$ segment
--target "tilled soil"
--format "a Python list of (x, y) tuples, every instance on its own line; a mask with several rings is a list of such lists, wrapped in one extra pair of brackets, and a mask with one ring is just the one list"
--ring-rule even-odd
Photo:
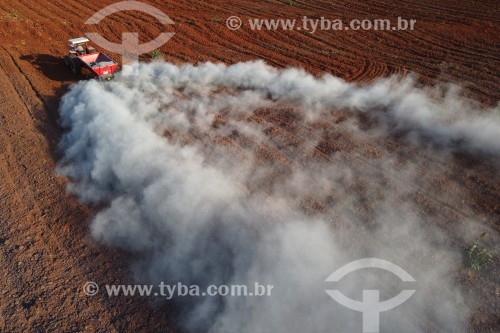
[[(66, 1), (0, 0), (0, 174), (0, 260), (2, 267), (0, 310), (0, 332), (163, 332), (176, 329), (170, 322), (176, 309), (168, 303), (159, 307), (142, 298), (109, 298), (102, 295), (88, 298), (80, 289), (87, 280), (106, 283), (126, 283), (131, 280), (126, 262), (129, 255), (97, 246), (89, 236), (88, 223), (93, 211), (65, 193), (67, 180), (54, 174), (59, 154), (56, 147), (62, 132), (57, 123), (57, 110), (60, 99), (70, 85), (81, 78), (73, 76), (62, 62), (68, 39), (81, 36), (87, 31), (96, 31), (118, 43), (122, 32), (131, 31), (141, 32), (141, 40), (154, 39), (165, 28), (153, 18), (142, 13), (120, 13), (106, 19), (97, 27), (84, 25), (86, 19), (113, 0)], [(260, 59), (279, 67), (300, 66), (315, 74), (327, 72), (350, 81), (363, 82), (394, 74), (405, 75), (415, 73), (423, 85), (445, 82), (457, 83), (465, 87), (464, 94), (488, 106), (497, 104), (500, 96), (498, 73), (500, 67), (498, 27), (500, 12), (496, 1), (479, 2), (414, 0), (396, 2), (380, 0), (372, 1), (297, 1), (291, 6), (285, 1), (181, 1), (174, 2), (148, 1), (170, 16), (176, 24), (166, 28), (176, 34), (162, 49), (166, 60), (176, 63), (211, 61), (229, 63)], [(233, 15), (246, 18), (294, 18), (299, 20), (304, 16), (350, 19), (403, 17), (418, 20), (415, 31), (384, 32), (378, 31), (324, 31), (313, 34), (302, 31), (251, 31), (247, 25), (236, 31), (227, 30), (224, 19)], [(466, 156), (457, 156), (455, 161), (437, 180), (444, 186), (455, 184), (473, 203), (473, 213), (497, 233), (489, 236), (497, 240), (500, 218), (500, 190), (498, 170)], [(479, 304), (469, 304), (477, 309), (471, 317), (471, 330), (477, 332), (493, 331), (498, 328), (498, 278), (495, 270), (479, 274), (464, 270), (457, 278)], [(269, 138), (280, 136), (280, 140), (300, 141), (293, 119), (285, 113), (262, 110), (254, 120), (274, 125)], [(327, 160), (332, 151), (358, 149), (362, 156), (377, 149), (362, 142), (350, 142), (353, 138), (341, 135), (334, 140), (326, 138), (315, 148), (317, 157)], [(458, 207), (417, 191), (423, 205), (440, 209), (450, 216), (461, 213)], [(288, 164), (292, 163), (272, 139), (262, 156)], [(443, 225), (452, 239), (455, 233), (453, 225)], [(300, 135), (308, 135), (307, 130), (300, 130)]]

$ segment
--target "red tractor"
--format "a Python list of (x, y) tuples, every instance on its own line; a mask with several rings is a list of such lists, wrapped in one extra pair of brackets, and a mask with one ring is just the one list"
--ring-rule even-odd
[(89, 41), (87, 38), (83, 37), (68, 40), (68, 47), (69, 53), (64, 57), (64, 61), (74, 74), (82, 74), (88, 78), (94, 78), (103, 81), (112, 79), (118, 64), (102, 52), (97, 52), (93, 47), (88, 45)]

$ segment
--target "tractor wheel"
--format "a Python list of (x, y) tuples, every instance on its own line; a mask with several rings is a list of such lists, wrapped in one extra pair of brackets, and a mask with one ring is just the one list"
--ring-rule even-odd
[(67, 67), (69, 67), (70, 63), (70, 61), (68, 55), (65, 55), (64, 58), (64, 62)]
[(71, 58), (70, 56), (70, 67), (72, 71), (74, 74), (78, 74), (81, 73), (81, 65), (79, 60), (76, 56), (72, 56)]

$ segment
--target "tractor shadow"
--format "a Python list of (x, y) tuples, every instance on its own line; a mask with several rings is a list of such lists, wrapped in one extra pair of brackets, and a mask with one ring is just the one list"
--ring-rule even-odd
[(65, 64), (63, 58), (45, 54), (36, 54), (32, 55), (22, 56), (18, 59), (28, 62), (49, 80), (59, 82), (54, 90), (48, 95), (37, 93), (44, 106), (44, 116), (38, 120), (37, 125), (38, 129), (46, 137), (52, 157), (56, 161), (60, 159), (61, 155), (58, 146), (63, 131), (59, 123), (59, 108), (62, 96), (68, 92), (70, 86), (83, 78), (78, 75), (74, 75), (71, 71)]
[(59, 111), (62, 96), (64, 96), (69, 90), (70, 84), (65, 84), (55, 90), (52, 95), (46, 95), (40, 96), (43, 103), (45, 116), (38, 119), (36, 126), (46, 139), (51, 157), (54, 161), (58, 161), (63, 156), (59, 146), (60, 139), (64, 133), (64, 129), (61, 127)]
[(21, 60), (30, 62), (34, 67), (42, 73), (49, 79), (55, 81), (72, 83), (70, 82), (76, 82), (82, 78), (78, 75), (74, 75), (69, 68), (65, 65), (62, 57), (56, 57), (52, 55), (44, 54), (39, 54), (35, 55), (20, 56)]

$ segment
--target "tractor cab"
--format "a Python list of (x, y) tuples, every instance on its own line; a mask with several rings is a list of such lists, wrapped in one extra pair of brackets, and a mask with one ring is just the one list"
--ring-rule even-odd
[(96, 51), (93, 47), (88, 45), (89, 41), (86, 37), (81, 37), (77, 38), (68, 40), (68, 50), (70, 54), (75, 54), (79, 56), (96, 53)]
[(68, 54), (64, 56), (64, 62), (71, 70), (75, 74), (82, 74), (88, 78), (95, 78), (102, 81), (106, 80), (107, 81), (112, 79), (117, 68), (117, 63), (105, 54), (101, 52), (97, 52), (94, 48), (88, 45), (89, 39), (82, 37), (81, 37), (68, 40)]

